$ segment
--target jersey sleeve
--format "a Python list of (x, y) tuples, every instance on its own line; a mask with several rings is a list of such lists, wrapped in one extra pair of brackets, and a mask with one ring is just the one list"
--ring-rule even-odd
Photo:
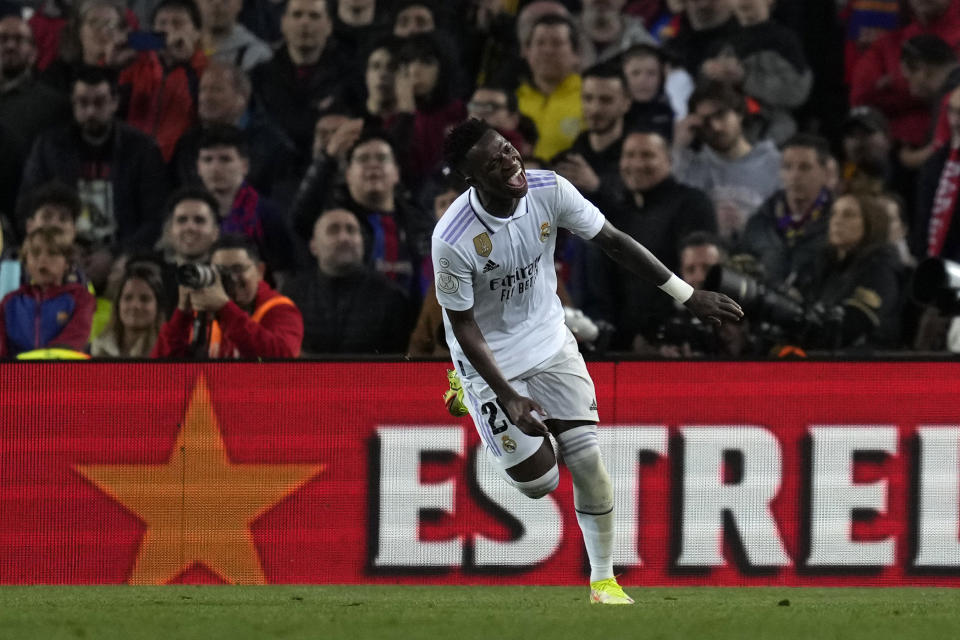
[(435, 287), (437, 300), (442, 307), (455, 311), (464, 311), (473, 307), (474, 302), (473, 291), (473, 280), (472, 267), (454, 247), (435, 237), (432, 241), (432, 259), (435, 278)]
[(565, 228), (586, 239), (591, 239), (599, 233), (605, 222), (605, 217), (596, 206), (582, 196), (578, 190), (567, 180), (561, 176), (557, 174), (557, 216), (557, 222), (558, 226)]

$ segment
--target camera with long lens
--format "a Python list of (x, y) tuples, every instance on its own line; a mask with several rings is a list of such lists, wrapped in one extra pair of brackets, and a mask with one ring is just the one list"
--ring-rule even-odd
[(666, 319), (656, 328), (656, 340), (658, 344), (675, 345), (687, 345), (696, 354), (714, 355), (720, 352), (721, 348), (720, 342), (713, 328), (705, 324), (696, 318), (686, 313), (682, 315), (672, 316)]
[(201, 289), (209, 287), (216, 283), (218, 272), (223, 287), (228, 296), (232, 299), (236, 290), (236, 284), (233, 274), (225, 269), (221, 269), (216, 266), (207, 264), (195, 264), (189, 263), (177, 266), (176, 277), (178, 284), (194, 289)]
[(842, 345), (841, 327), (846, 313), (842, 306), (807, 305), (749, 276), (727, 267), (716, 265), (707, 274), (704, 288), (725, 294), (738, 302), (751, 322), (751, 326), (757, 333), (759, 338), (768, 346), (787, 341), (795, 342), (807, 348), (839, 349)]
[(960, 315), (960, 264), (939, 258), (928, 258), (920, 263), (915, 270), (911, 285), (911, 293), (914, 300), (921, 305), (935, 307), (944, 314), (950, 316)]

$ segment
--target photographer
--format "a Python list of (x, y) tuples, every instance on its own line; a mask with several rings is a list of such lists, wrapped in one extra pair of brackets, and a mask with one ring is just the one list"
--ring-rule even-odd
[(151, 355), (156, 358), (174, 357), (183, 358), (195, 357), (252, 359), (261, 358), (295, 358), (299, 356), (304, 331), (301, 313), (291, 300), (280, 295), (263, 280), (264, 265), (254, 244), (242, 236), (225, 236), (213, 246), (210, 269), (197, 265), (187, 265), (177, 273), (181, 280), (178, 305), (171, 318), (161, 329), (158, 341)]
[[(671, 313), (665, 314), (653, 340), (644, 352), (635, 341), (636, 350), (647, 355), (655, 355), (667, 358), (686, 358), (708, 356), (719, 356), (726, 357), (742, 355), (747, 347), (747, 320), (736, 323), (726, 323), (719, 328), (690, 317), (685, 308), (675, 304)], [(726, 264), (728, 260), (727, 252), (721, 240), (713, 232), (695, 231), (684, 237), (679, 244), (679, 276), (696, 290), (705, 290), (708, 275), (713, 267)]]

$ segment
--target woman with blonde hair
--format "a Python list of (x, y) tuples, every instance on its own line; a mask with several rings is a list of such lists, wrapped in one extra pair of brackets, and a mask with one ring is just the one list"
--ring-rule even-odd
[(115, 295), (110, 321), (103, 333), (95, 339), (91, 346), (92, 356), (100, 358), (147, 358), (153, 348), (164, 320), (162, 309), (163, 287), (159, 268), (147, 263), (133, 263), (126, 271)]

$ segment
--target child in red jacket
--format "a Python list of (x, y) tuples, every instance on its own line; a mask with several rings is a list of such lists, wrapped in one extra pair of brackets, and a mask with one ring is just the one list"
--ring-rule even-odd
[(63, 234), (58, 228), (37, 228), (29, 233), (24, 243), (21, 253), (29, 283), (9, 293), (0, 303), (0, 358), (12, 358), (24, 352), (47, 347), (58, 347), (76, 351), (86, 351), (96, 301), (82, 283), (65, 283), (66, 276), (70, 272), (73, 256), (73, 246), (67, 243)]

